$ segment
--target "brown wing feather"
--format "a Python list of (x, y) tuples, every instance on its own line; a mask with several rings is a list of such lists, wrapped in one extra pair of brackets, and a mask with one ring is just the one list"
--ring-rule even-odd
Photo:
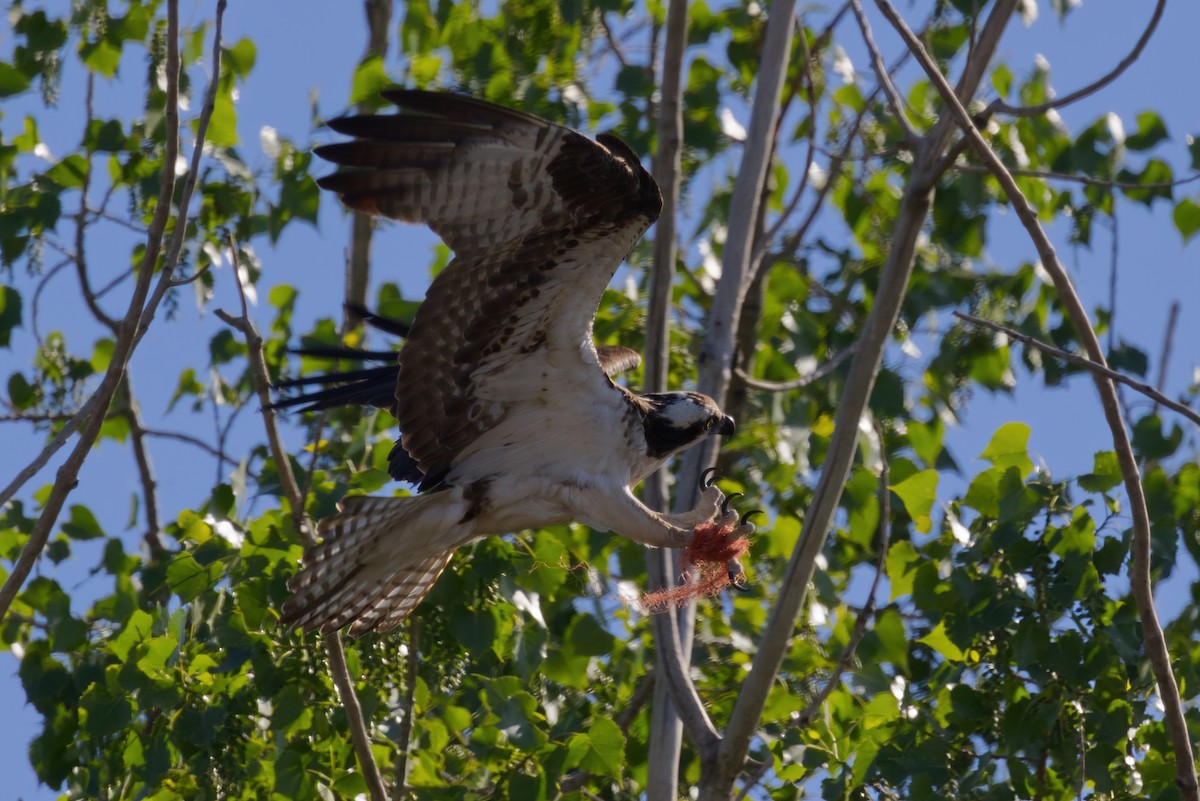
[[(348, 118), (330, 124), (356, 140), (316, 149), (318, 154), (348, 168), (318, 181), (354, 208), (432, 227), (458, 255), (431, 285), (401, 352), (396, 407), (405, 447), (426, 475), (425, 487), (438, 482), (464, 448), (504, 418), (507, 394), (498, 388), (505, 370), (523, 360), (546, 359), (546, 350), (572, 348), (580, 355), (565, 375), (559, 358), (555, 375), (542, 374), (559, 389), (579, 389), (581, 383), (603, 378), (602, 366), (590, 339), (592, 321), (600, 296), (623, 256), (661, 211), (661, 194), (632, 151), (613, 136), (595, 142), (569, 129), (523, 113), (452, 94), (402, 90), (383, 94), (405, 111), (397, 115)], [(479, 386), (485, 374), (490, 384), (486, 392)]]
[(611, 376), (637, 368), (641, 363), (641, 356), (635, 350), (622, 346), (597, 346), (597, 356), (601, 367), (606, 375)]

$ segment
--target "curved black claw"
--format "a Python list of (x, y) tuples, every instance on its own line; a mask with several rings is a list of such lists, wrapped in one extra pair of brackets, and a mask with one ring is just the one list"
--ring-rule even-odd
[(742, 493), (731, 493), (725, 497), (721, 504), (722, 516), (728, 515), (731, 511), (729, 507), (730, 503), (736, 498), (742, 496)]
[(729, 578), (731, 586), (742, 592), (749, 592), (751, 588), (747, 579), (744, 573), (735, 572), (732, 566), (729, 570)]
[(764, 512), (759, 509), (753, 509), (741, 515), (739, 525), (743, 526), (747, 524), (752, 517), (756, 516), (764, 516)]
[(702, 474), (701, 486), (705, 489), (710, 488), (717, 479), (717, 467), (711, 467), (704, 470)]

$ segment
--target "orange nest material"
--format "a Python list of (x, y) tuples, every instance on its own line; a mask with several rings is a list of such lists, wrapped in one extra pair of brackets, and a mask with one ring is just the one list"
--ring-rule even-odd
[(695, 598), (714, 596), (743, 576), (730, 576), (729, 564), (743, 555), (749, 547), (750, 541), (743, 536), (732, 537), (738, 527), (736, 521), (732, 524), (723, 526), (710, 522), (695, 526), (693, 542), (684, 548), (680, 561), (681, 583), (676, 586), (649, 593), (643, 596), (640, 603), (646, 611), (653, 613), (661, 612), (673, 606), (678, 607)]

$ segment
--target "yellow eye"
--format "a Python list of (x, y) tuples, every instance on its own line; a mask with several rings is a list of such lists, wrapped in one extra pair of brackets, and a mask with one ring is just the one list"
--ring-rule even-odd
[(714, 418), (709, 418), (705, 424), (705, 430), (711, 430), (714, 426), (716, 422)]

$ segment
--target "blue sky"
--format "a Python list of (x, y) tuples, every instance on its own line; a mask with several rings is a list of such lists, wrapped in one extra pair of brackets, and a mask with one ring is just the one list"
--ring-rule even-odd
[[(259, 130), (267, 124), (303, 146), (323, 136), (310, 130), (312, 97), (326, 116), (344, 109), (353, 68), (362, 53), (365, 38), (360, 3), (290, 2), (232, 2), (226, 17), (226, 42), (248, 37), (257, 44), (257, 64), (237, 103), (242, 155), (253, 168), (267, 170), (270, 163), (259, 147)], [(1155, 365), (1170, 303), (1178, 298), (1183, 305), (1168, 375), (1169, 394), (1189, 385), (1200, 361), (1200, 243), (1184, 249), (1164, 203), (1149, 210), (1126, 203), (1120, 209), (1120, 261), (1118, 333), (1151, 353)], [(1091, 382), (1081, 376), (1051, 391), (1021, 375), (1021, 384), (1011, 396), (977, 395), (962, 425), (950, 433), (951, 446), (966, 471), (982, 466), (975, 459), (1000, 423), (1023, 419), (1032, 425), (1031, 447), (1058, 477), (1088, 470), (1093, 452), (1112, 447)], [(1178, 2), (1168, 5), (1164, 20), (1144, 56), (1109, 90), (1061, 112), (1070, 130), (1077, 132), (1108, 111), (1115, 112), (1132, 132), (1137, 113), (1152, 108), (1162, 114), (1172, 138), (1166, 154), (1180, 174), (1187, 169), (1184, 135), (1200, 132), (1200, 104), (1195, 87), (1194, 31), (1200, 30), (1200, 6)], [(1053, 85), (1064, 93), (1089, 82), (1127, 53), (1148, 16), (1151, 4), (1088, 0), (1061, 25), (1043, 0), (1039, 18), (1028, 28), (1012, 23), (998, 54), (1018, 76), (1029, 72), (1038, 53), (1050, 61)], [(295, 225), (275, 248), (260, 245), (264, 274), (259, 297), (272, 285), (285, 282), (302, 288), (296, 311), (300, 329), (317, 317), (339, 317), (347, 226), (338, 207), (325, 199), (318, 229)], [(132, 365), (133, 380), (149, 420), (163, 416), (181, 363), (204, 364), (208, 337), (219, 326), (209, 313), (204, 320), (184, 295), (176, 323), (155, 322), (162, 330), (146, 339)], [(24, 753), (41, 720), (25, 702), (11, 654), (0, 655), (0, 715), (9, 723), (0, 730), (0, 768), (6, 777), (5, 796), (34, 801), (57, 798), (57, 793), (37, 785)], [(128, 452), (109, 443), (91, 455), (72, 500), (101, 511), (101, 523), (111, 532), (123, 530), (138, 483)], [(47, 115), (32, 95), (5, 100), (0, 128), (9, 137), (26, 112), (39, 115), (43, 137), (53, 152), (67, 152), (76, 142), (83, 96), (83, 75), (68, 61), (57, 111)], [(187, 446), (163, 441), (152, 444), (165, 512), (199, 503), (212, 485), (210, 458)], [(391, 226), (377, 239), (373, 281), (397, 281), (409, 295), (422, 290), (434, 237), (423, 230)], [(61, 327), (80, 349), (95, 336), (71, 278), (64, 274), (48, 287), (43, 306), (44, 328)], [(1059, 248), (1089, 307), (1108, 301), (1109, 233), (1101, 229), (1090, 252)], [(142, 53), (135, 49), (123, 62), (118, 82), (97, 81), (96, 110), (109, 116), (135, 117), (142, 101)], [(998, 263), (1014, 265), (1034, 259), (1033, 249), (1010, 215), (995, 221), (989, 256)], [(11, 476), (42, 443), (41, 438), (9, 424), (4, 428), (0, 475)], [(89, 597), (104, 588), (86, 575), (98, 555), (81, 546), (73, 562), (56, 575), (68, 590)], [(131, 240), (117, 231), (91, 256), (98, 283), (122, 270)], [(0, 352), (0, 377), (19, 369), (32, 348), (28, 329), (14, 337), (13, 349)], [(211, 438), (211, 428), (178, 409), (159, 426), (184, 428)], [(237, 307), (228, 267), (218, 274), (215, 307)], [(186, 3), (181, 11), (184, 26), (211, 17), (211, 3)], [(882, 19), (873, 16), (876, 38), (887, 52), (895, 52), (896, 40)], [(1176, 580), (1161, 593), (1167, 612), (1184, 602)], [(244, 414), (238, 426), (247, 441), (258, 439), (256, 415)], [(856, 68), (869, 80), (866, 56), (847, 44)], [(51, 480), (60, 455), (22, 497)], [(67, 3), (26, 3), (62, 14)], [(0, 55), (11, 52), (11, 36), (0, 30)], [(851, 23), (841, 30), (846, 43), (858, 42)], [(266, 310), (256, 316), (261, 326), (270, 319)], [(130, 541), (139, 536), (140, 525), (127, 534)], [(207, 333), (195, 334), (197, 321)]]

